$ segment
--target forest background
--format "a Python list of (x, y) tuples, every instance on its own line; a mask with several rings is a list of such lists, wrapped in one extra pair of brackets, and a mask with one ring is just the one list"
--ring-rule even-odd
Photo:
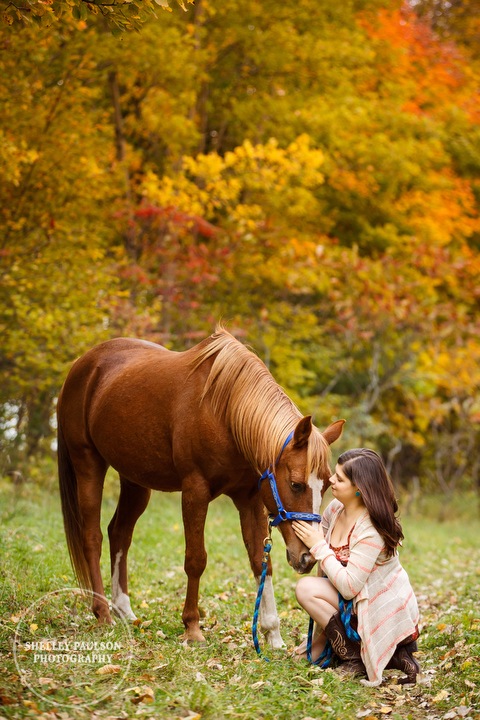
[(370, 445), (381, 451), (398, 486), (411, 492), (480, 492), (480, 326), (478, 310), (480, 291), (480, 5), (478, 0), (352, 0), (202, 1), (166, 12), (150, 1), (105, 5), (71, 0), (3, 2), (0, 23), (0, 400), (1, 472), (35, 480), (54, 459), (54, 403), (71, 361), (97, 342), (121, 335), (139, 336), (182, 351), (212, 332), (218, 320), (255, 349), (304, 414), (311, 413), (320, 429), (338, 417), (346, 418), (345, 446)]

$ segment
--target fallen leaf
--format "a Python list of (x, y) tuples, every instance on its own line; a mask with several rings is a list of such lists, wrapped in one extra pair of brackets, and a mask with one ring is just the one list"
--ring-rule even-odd
[(23, 705), (28, 708), (29, 708), (35, 712), (40, 712), (36, 703), (36, 702), (28, 700), (23, 700)]
[(393, 710), (394, 709), (390, 706), (385, 706), (381, 706), (379, 709), (379, 712), (383, 714), (390, 714)]
[(121, 671), (121, 666), (119, 665), (108, 664), (101, 667), (96, 670), (96, 674), (101, 675), (107, 675), (116, 674)]
[(52, 678), (44, 677), (40, 677), (38, 680), (39, 684), (42, 685), (47, 685), (54, 684), (55, 682)]
[(441, 702), (445, 700), (449, 697), (449, 692), (445, 690), (441, 690), (433, 699), (432, 697), (432, 702), (437, 703)]
[(154, 703), (154, 692), (152, 688), (148, 686), (143, 686), (140, 688), (135, 688), (136, 693), (135, 697), (131, 698), (131, 702), (135, 704), (144, 703)]

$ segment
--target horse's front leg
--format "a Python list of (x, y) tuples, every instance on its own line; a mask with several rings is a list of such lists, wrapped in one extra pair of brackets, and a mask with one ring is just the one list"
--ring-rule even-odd
[(204, 642), (205, 638), (200, 628), (200, 617), (198, 608), (200, 579), (205, 569), (207, 562), (207, 556), (204, 539), (204, 531), (210, 496), (208, 488), (203, 487), (203, 478), (190, 476), (183, 484), (182, 497), (182, 510), (185, 539), (185, 560), (184, 567), (187, 577), (187, 590), (185, 602), (182, 614), (182, 618), (185, 628), (185, 632), (182, 639), (187, 642)]
[[(253, 572), (258, 586), (261, 580), (264, 545), (264, 541), (268, 534), (268, 523), (263, 504), (258, 496), (253, 498), (237, 497), (232, 498), (239, 512), (242, 532), (243, 537)], [(260, 627), (269, 645), (276, 650), (285, 647), (280, 631), (280, 622), (275, 601), (272, 577), (272, 564), (269, 556), (267, 572), (260, 608), (259, 619)]]

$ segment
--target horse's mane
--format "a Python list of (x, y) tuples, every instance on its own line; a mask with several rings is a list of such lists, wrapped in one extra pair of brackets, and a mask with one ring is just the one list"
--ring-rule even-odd
[[(302, 417), (301, 412), (276, 382), (262, 360), (221, 326), (217, 326), (215, 333), (199, 345), (192, 363), (192, 372), (210, 357), (214, 359), (201, 396), (201, 402), (209, 395), (213, 411), (225, 420), (231, 430), (240, 451), (260, 474), (275, 461), (288, 435)], [(326, 478), (328, 472), (329, 446), (319, 429), (313, 427), (308, 446), (306, 473)]]

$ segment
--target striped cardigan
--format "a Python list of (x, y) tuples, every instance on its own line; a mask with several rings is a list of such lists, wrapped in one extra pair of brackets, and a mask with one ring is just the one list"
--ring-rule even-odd
[(337, 560), (329, 545), (332, 530), (343, 505), (337, 500), (333, 500), (326, 508), (322, 518), (322, 524), (325, 538), (310, 550), (319, 563), (319, 573), (323, 572), (346, 600), (353, 599), (353, 606), (358, 618), (358, 630), (361, 640), (361, 655), (367, 672), (368, 680), (361, 681), (366, 685), (377, 686), (382, 682), (382, 673), (393, 654), (398, 643), (405, 639), (414, 632), (419, 621), (417, 602), (406, 571), (402, 568), (397, 554), (390, 558), (385, 555), (383, 540), (373, 525), (367, 511), (358, 519), (350, 536), (350, 555), (346, 567)]

